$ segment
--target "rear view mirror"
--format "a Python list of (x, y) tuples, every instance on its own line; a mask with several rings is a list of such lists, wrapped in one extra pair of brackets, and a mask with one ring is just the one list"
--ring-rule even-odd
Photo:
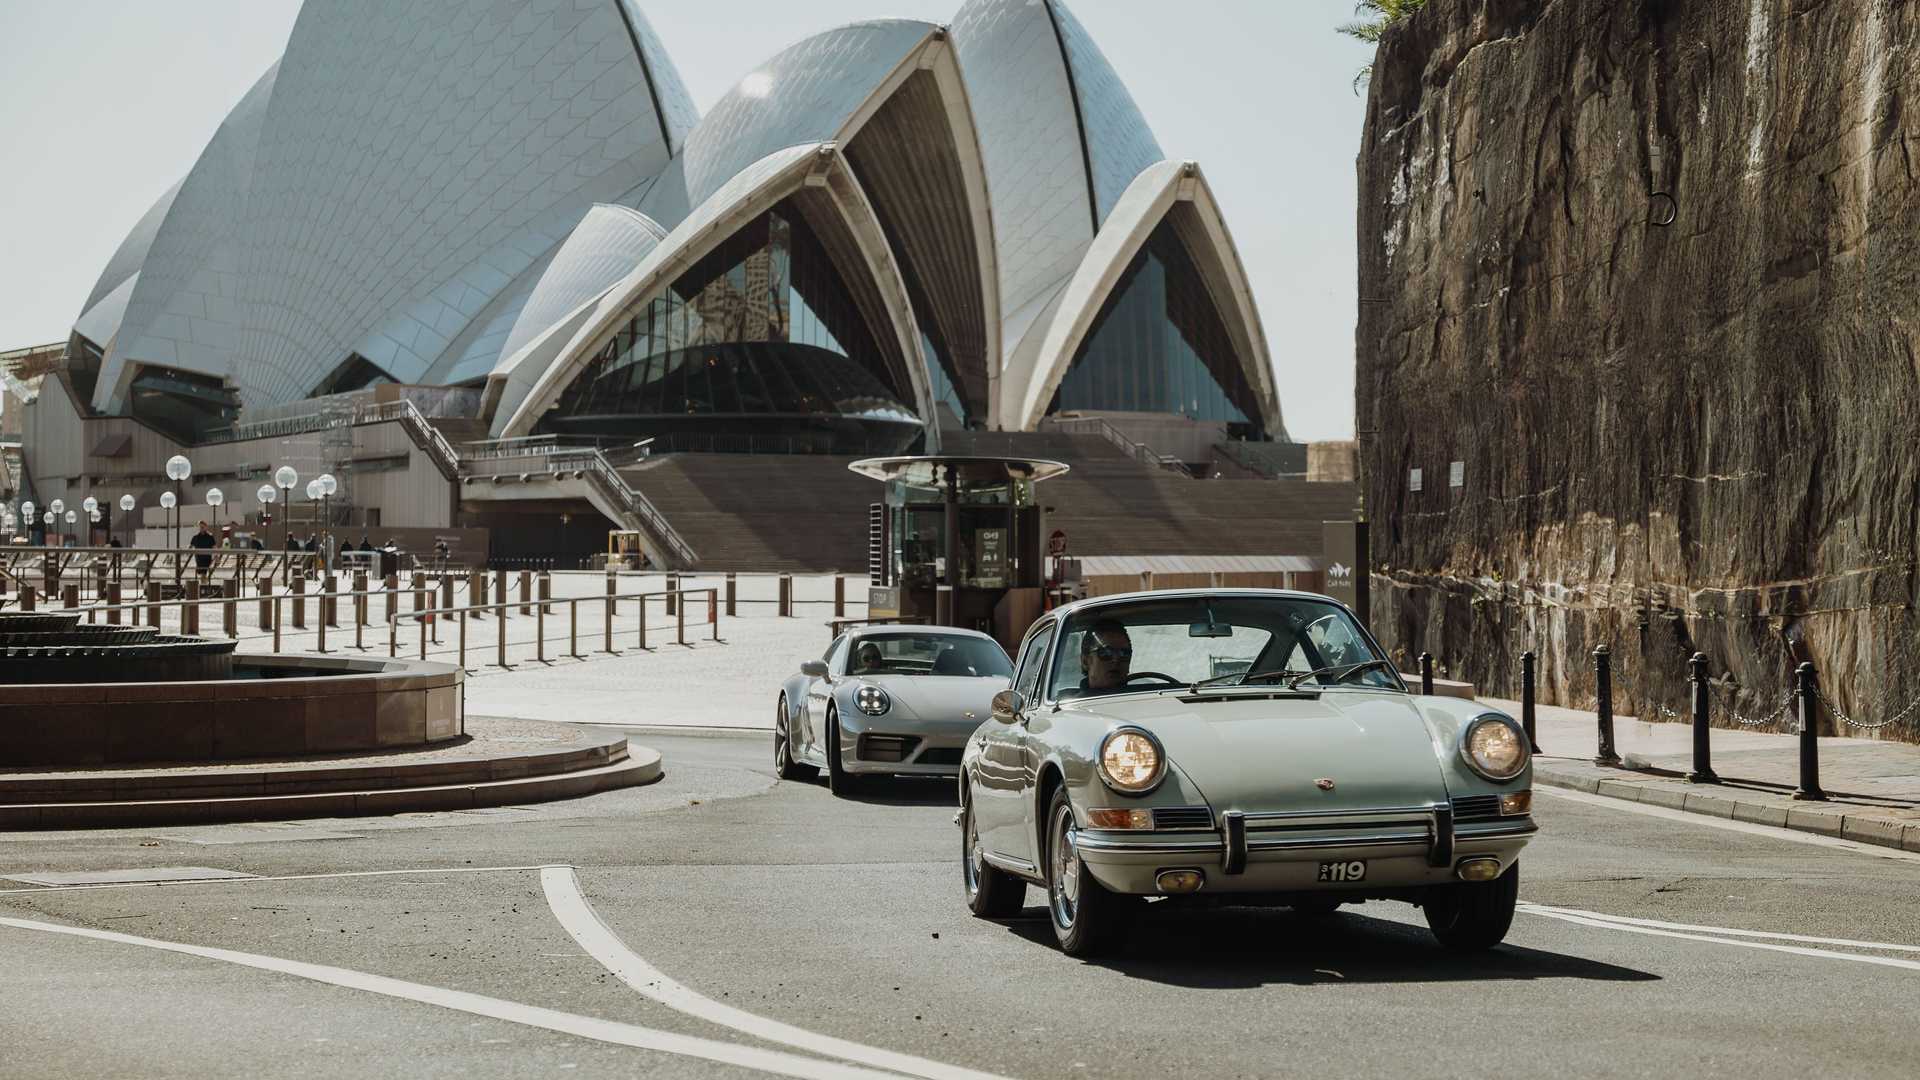
[(1233, 629), (1231, 625), (1212, 622), (1191, 623), (1188, 632), (1191, 638), (1227, 638), (1233, 636)]
[(829, 669), (824, 662), (816, 660), (804, 661), (800, 666), (800, 673), (805, 676), (822, 679), (829, 678)]
[(1008, 689), (997, 692), (992, 699), (991, 712), (993, 719), (1004, 724), (1013, 724), (1027, 706), (1024, 697), (1018, 690)]

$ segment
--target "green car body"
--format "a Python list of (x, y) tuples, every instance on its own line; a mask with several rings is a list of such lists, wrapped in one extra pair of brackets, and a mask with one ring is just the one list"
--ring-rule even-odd
[[(1277, 904), (1318, 911), (1365, 899), (1403, 899), (1454, 917), (1462, 901), (1490, 896), (1493, 909), (1474, 927), (1434, 928), (1447, 943), (1481, 948), (1498, 940), (1511, 916), (1518, 854), (1536, 830), (1530, 811), (1531, 766), (1522, 744), (1516, 773), (1492, 779), (1469, 761), (1462, 740), (1475, 725), (1496, 725), (1481, 736), (1510, 750), (1519, 726), (1493, 709), (1468, 700), (1411, 694), (1388, 665), (1370, 666), (1364, 682), (1289, 687), (1290, 678), (1205, 686), (1140, 672), (1124, 691), (1076, 696), (1062, 677), (1074, 669), (1069, 634), (1093, 620), (1117, 620), (1191, 601), (1211, 624), (1215, 603), (1278, 627), (1267, 653), (1282, 649), (1289, 619), (1340, 630), (1342, 655), (1369, 662), (1385, 656), (1346, 609), (1325, 596), (1269, 590), (1199, 590), (1099, 598), (1056, 609), (1033, 626), (1016, 655), (1015, 690), (998, 699), (995, 717), (973, 733), (962, 758), (960, 820), (969, 902), (984, 915), (980, 892), (1022, 893), (1027, 882), (1047, 889), (1056, 929), (1071, 952), (1077, 949), (1073, 905), (1060, 903), (1069, 891), (1124, 912), (1125, 896)], [(1164, 760), (1151, 784), (1136, 792), (1111, 782), (1100, 761), (1105, 740), (1127, 730), (1152, 740)], [(1109, 924), (1077, 937), (1111, 938), (1124, 919), (1103, 919)], [(1310, 643), (1293, 653), (1297, 662), (1316, 662)], [(1166, 627), (1132, 627), (1134, 638)], [(1063, 798), (1068, 817), (1049, 816)]]

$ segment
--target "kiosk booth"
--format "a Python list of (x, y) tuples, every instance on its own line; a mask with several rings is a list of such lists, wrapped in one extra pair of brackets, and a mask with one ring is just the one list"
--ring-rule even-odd
[(989, 633), (1011, 652), (1045, 606), (1047, 532), (1043, 508), (1035, 499), (1035, 485), (1070, 470), (1064, 463), (1047, 460), (962, 456), (868, 458), (851, 464), (850, 470), (885, 483), (884, 502), (871, 505), (869, 526), (870, 618), (962, 627)]

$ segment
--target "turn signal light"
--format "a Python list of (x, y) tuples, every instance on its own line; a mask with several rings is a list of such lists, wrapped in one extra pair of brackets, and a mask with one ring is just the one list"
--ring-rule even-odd
[(1494, 858), (1474, 858), (1461, 861), (1456, 870), (1456, 874), (1462, 881), (1480, 882), (1493, 880), (1501, 874), (1500, 862)]
[(1156, 883), (1161, 892), (1171, 894), (1183, 894), (1195, 892), (1200, 888), (1204, 880), (1203, 876), (1198, 870), (1171, 870), (1158, 873)]
[(1149, 810), (1118, 808), (1097, 808), (1086, 811), (1089, 828), (1132, 830), (1149, 830), (1153, 828), (1152, 814)]
[(1531, 791), (1515, 792), (1501, 795), (1500, 812), (1502, 816), (1516, 816), (1530, 814), (1531, 802)]

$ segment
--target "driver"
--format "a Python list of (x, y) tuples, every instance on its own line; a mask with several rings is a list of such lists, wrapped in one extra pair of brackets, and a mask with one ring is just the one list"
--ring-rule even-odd
[(865, 643), (856, 651), (853, 672), (857, 674), (878, 672), (882, 665), (882, 655), (877, 645), (870, 643)]
[(1081, 639), (1081, 662), (1083, 673), (1080, 689), (1083, 694), (1108, 693), (1124, 689), (1130, 674), (1133, 651), (1127, 628), (1117, 620), (1108, 619), (1097, 622)]

